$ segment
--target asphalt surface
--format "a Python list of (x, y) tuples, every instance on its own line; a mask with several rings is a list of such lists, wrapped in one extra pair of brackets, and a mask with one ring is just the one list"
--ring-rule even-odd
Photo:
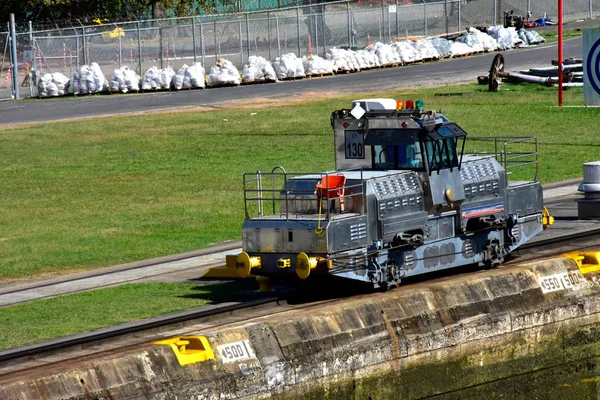
[[(129, 113), (151, 113), (162, 110), (201, 106), (206, 107), (226, 107), (228, 102), (237, 101), (248, 103), (257, 98), (279, 99), (286, 100), (311, 93), (336, 92), (340, 94), (353, 92), (366, 94), (382, 91), (424, 86), (441, 86), (458, 83), (475, 82), (478, 75), (487, 75), (494, 56), (499, 52), (492, 52), (469, 57), (443, 60), (394, 68), (369, 70), (357, 73), (268, 84), (247, 85), (196, 90), (189, 90), (164, 92), (82, 96), (23, 101), (6, 101), (0, 103), (0, 124), (5, 125), (54, 121)], [(557, 58), (557, 44), (550, 44), (510, 50), (503, 52), (506, 72), (542, 66), (549, 66), (552, 60)], [(582, 37), (564, 41), (564, 58), (582, 57)]]

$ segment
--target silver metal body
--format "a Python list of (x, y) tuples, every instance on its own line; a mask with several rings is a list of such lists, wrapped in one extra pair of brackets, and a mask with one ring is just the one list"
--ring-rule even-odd
[[(476, 263), (491, 267), (501, 263), (506, 255), (542, 231), (543, 198), (541, 186), (537, 180), (537, 143), (534, 138), (504, 140), (503, 151), (497, 152), (500, 141), (494, 141), (493, 155), (464, 155), (460, 146), (467, 133), (440, 114), (414, 110), (394, 111), (372, 109), (358, 119), (347, 110), (335, 111), (332, 116), (337, 170), (321, 173), (294, 174), (277, 169), (270, 173), (245, 174), (246, 220), (243, 225), (243, 248), (250, 256), (260, 257), (261, 267), (257, 274), (270, 276), (295, 275), (296, 257), (302, 252), (321, 261), (308, 278), (326, 274), (372, 283), (376, 288), (397, 285), (403, 277)], [(534, 179), (512, 182), (507, 180), (507, 173), (515, 164), (535, 171)], [(508, 151), (506, 147), (511, 142), (521, 149), (527, 145), (533, 146), (533, 151)], [(339, 186), (318, 188), (334, 178), (344, 183)]]

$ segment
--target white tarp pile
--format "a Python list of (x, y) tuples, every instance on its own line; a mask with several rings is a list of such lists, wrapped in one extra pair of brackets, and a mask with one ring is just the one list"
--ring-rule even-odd
[(205, 70), (202, 66), (198, 61), (191, 66), (185, 64), (178, 70), (173, 79), (173, 86), (175, 90), (187, 89), (194, 88), (205, 88)]
[(452, 42), (444, 38), (434, 38), (430, 39), (432, 46), (437, 50), (437, 51), (440, 57), (445, 58), (443, 57), (448, 57), (452, 54), (450, 52), (451, 44)]
[(462, 42), (456, 41), (452, 41), (450, 47), (450, 57), (468, 54), (473, 52), (473, 49), (468, 45)]
[(68, 94), (68, 90), (70, 85), (70, 81), (64, 74), (58, 73), (48, 73), (43, 75), (38, 83), (38, 92), (40, 97), (53, 97), (62, 96)]
[(519, 29), (517, 33), (518, 33), (520, 39), (526, 44), (537, 44), (545, 42), (545, 39), (536, 31), (528, 31), (524, 29)]
[(122, 93), (126, 93), (129, 91), (139, 91), (140, 78), (134, 70), (130, 70), (128, 66), (124, 66), (114, 70), (113, 74), (111, 79), (110, 86), (111, 91), (121, 91)]
[(495, 51), (498, 46), (497, 40), (487, 34), (482, 32), (475, 28), (468, 28), (467, 33), (460, 36), (456, 39), (456, 41), (464, 43), (469, 46), (472, 50), (477, 52), (482, 51)]
[(495, 39), (498, 43), (498, 50), (505, 50), (513, 48), (522, 43), (522, 41), (519, 36), (514, 27), (505, 28), (499, 25), (500, 26), (492, 26), (487, 29), (488, 34)]
[(147, 70), (144, 74), (142, 85), (142, 90), (159, 89), (170, 89), (172, 80), (175, 75), (174, 70), (169, 66), (166, 68), (162, 69), (152, 66)]
[(355, 52), (355, 58), (358, 64), (360, 69), (365, 69), (382, 66), (376, 53), (374, 48), (372, 53), (368, 48), (366, 49), (362, 49)]
[(244, 65), (242, 75), (242, 82), (267, 81), (277, 81), (277, 76), (273, 67), (265, 58), (258, 56), (250, 56), (246, 64)]
[(73, 90), (74, 94), (89, 94), (102, 92), (108, 89), (108, 83), (97, 63), (93, 63), (90, 65), (83, 65), (74, 73), (73, 82)]
[(280, 79), (291, 78), (301, 78), (306, 76), (304, 66), (301, 58), (297, 58), (294, 53), (289, 53), (277, 58), (272, 65), (278, 78)]
[(375, 44), (367, 47), (367, 49), (371, 51), (368, 47), (372, 47), (379, 60), (380, 65), (387, 65), (402, 62), (400, 55), (397, 50), (393, 45), (389, 44), (384, 44), (377, 41)]
[(322, 58), (317, 55), (311, 54), (302, 58), (304, 68), (307, 75), (328, 74), (334, 72), (334, 65), (333, 61)]
[(400, 41), (393, 42), (393, 45), (398, 53), (402, 62), (408, 63), (417, 61), (421, 61), (423, 58), (417, 49), (413, 45), (412, 41), (408, 40), (404, 40)]
[(418, 51), (419, 54), (422, 59), (436, 59), (440, 58), (440, 54), (433, 44), (431, 40), (425, 39), (417, 39), (413, 44), (414, 48)]
[(208, 77), (208, 86), (231, 85), (240, 85), (240, 74), (238, 69), (228, 60), (220, 58), (217, 63), (211, 66), (210, 71)]
[(327, 52), (325, 56), (329, 60), (333, 61), (335, 71), (356, 71), (360, 70), (360, 66), (357, 59), (354, 51), (332, 47)]

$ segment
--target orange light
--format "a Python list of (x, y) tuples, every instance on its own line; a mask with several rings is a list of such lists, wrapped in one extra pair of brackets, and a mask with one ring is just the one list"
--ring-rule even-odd
[(400, 100), (397, 100), (396, 103), (396, 109), (398, 110), (402, 110), (404, 107), (404, 101)]
[(411, 100), (407, 100), (406, 103), (406, 109), (414, 109), (414, 102)]

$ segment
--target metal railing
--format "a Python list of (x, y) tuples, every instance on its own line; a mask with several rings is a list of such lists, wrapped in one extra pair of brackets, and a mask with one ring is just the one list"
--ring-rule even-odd
[[(244, 207), (246, 219), (274, 216), (288, 220), (291, 217), (330, 220), (332, 215), (347, 213), (364, 214), (364, 207), (365, 201), (363, 187), (363, 175), (361, 170), (358, 183), (347, 184), (347, 182), (340, 186), (327, 187), (319, 192), (317, 184), (321, 182), (327, 182), (334, 177), (342, 175), (339, 170), (334, 173), (300, 173), (274, 172), (266, 173), (258, 171), (254, 173), (247, 173), (243, 174), (244, 194)], [(330, 206), (335, 202), (335, 207)]]

